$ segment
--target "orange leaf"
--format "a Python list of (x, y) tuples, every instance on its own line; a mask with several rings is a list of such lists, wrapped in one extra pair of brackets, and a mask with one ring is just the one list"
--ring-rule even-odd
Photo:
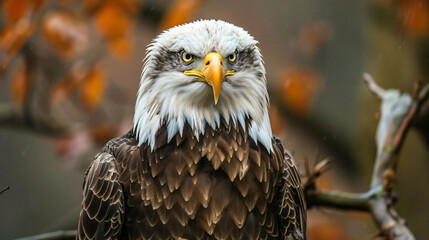
[(61, 3), (66, 4), (77, 1), (75, 0), (60, 0)]
[(14, 101), (19, 105), (23, 104), (27, 96), (30, 83), (30, 79), (28, 75), (27, 68), (25, 64), (21, 63), (15, 70), (12, 76), (11, 89), (12, 96)]
[(15, 53), (20, 50), (23, 45), (27, 39), (33, 32), (34, 28), (34, 24), (33, 24), (27, 19), (22, 19), (15, 24), (12, 24), (5, 27), (0, 36), (0, 48), (7, 52), (11, 52)]
[(97, 13), (96, 18), (96, 25), (99, 30), (106, 41), (108, 45), (109, 49), (116, 57), (123, 58), (127, 57), (130, 51), (132, 43), (131, 31), (130, 30), (133, 25), (129, 15), (116, 4), (113, 2), (108, 2), (103, 5)]
[(131, 47), (132, 43), (132, 39), (129, 37), (121, 37), (123, 38), (118, 38), (108, 41), (108, 46), (110, 51), (118, 58), (119, 58), (123, 59), (129, 56), (129, 54)]
[(321, 85), (319, 75), (314, 71), (310, 69), (300, 68), (292, 68), (285, 71), (281, 74), (280, 81), (280, 87), (282, 94), (284, 100), (291, 110), (300, 116), (305, 117), (308, 113), (315, 99), (316, 94), (320, 91)]
[(14, 24), (10, 24), (4, 28), (0, 36), (0, 64), (4, 66), (8, 64), (9, 62), (22, 47), (29, 36), (33, 33), (34, 29), (34, 24), (30, 22), (27, 18), (22, 18), (18, 22)]
[(103, 5), (103, 3), (107, 2), (109, 0), (83, 0), (83, 6), (86, 11), (91, 14), (95, 12), (99, 8)]
[(3, 4), (3, 12), (6, 19), (11, 22), (17, 22), (18, 20), (22, 18), (31, 11), (40, 9), (43, 5), (44, 4), (44, 0), (5, 0)]
[(172, 27), (178, 25), (182, 24), (188, 21), (198, 8), (201, 2), (201, 0), (175, 0), (170, 6), (166, 14), (161, 23), (161, 29), (167, 29)]
[(97, 13), (96, 18), (96, 24), (98, 28), (101, 33), (106, 39), (110, 39), (119, 38), (125, 36), (128, 32), (130, 24), (130, 20), (126, 13), (111, 2), (107, 2), (107, 3), (103, 5)]
[(97, 65), (92, 69), (86, 77), (80, 89), (80, 99), (84, 107), (89, 110), (92, 110), (99, 105), (103, 97), (105, 88), (105, 74), (104, 70), (101, 65)]
[(428, 6), (426, 1), (422, 0), (409, 0), (407, 1), (403, 1), (400, 5), (402, 16), (404, 23), (404, 27), (407, 31), (407, 32), (413, 36), (417, 36), (422, 34), (427, 33), (429, 27), (428, 20)]
[(3, 13), (6, 19), (11, 22), (15, 22), (22, 18), (28, 10), (28, 6), (31, 1), (29, 0), (23, 0), (19, 1), (13, 0), (6, 0), (3, 4)]
[(52, 104), (58, 104), (68, 97), (72, 91), (74, 89), (81, 83), (82, 83), (88, 73), (88, 69), (82, 59), (81, 61), (75, 62), (69, 73), (67, 75), (65, 79), (57, 83), (51, 88), (50, 95), (50, 100)]
[(128, 13), (133, 15), (137, 14), (137, 10), (138, 8), (136, 0), (113, 0), (116, 4), (124, 10), (128, 12)]
[(67, 12), (58, 11), (49, 13), (45, 16), (43, 20), (42, 27), (43, 33), (48, 43), (60, 54), (66, 57), (71, 57), (79, 53), (81, 53), (87, 48), (89, 41), (89, 32), (84, 22), (79, 19), (75, 16)]
[(34, 7), (36, 10), (40, 10), (43, 6), (45, 2), (45, 0), (32, 0), (32, 3)]

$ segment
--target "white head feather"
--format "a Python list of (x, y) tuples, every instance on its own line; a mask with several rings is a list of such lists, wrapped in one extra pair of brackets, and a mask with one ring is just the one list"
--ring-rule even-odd
[[(169, 140), (178, 133), (182, 134), (186, 122), (190, 125), (197, 140), (204, 132), (206, 127), (216, 128), (220, 126), (221, 118), (225, 119), (226, 123), (235, 125), (240, 124), (245, 130), (245, 119), (250, 119), (248, 133), (254, 141), (262, 144), (270, 153), (272, 149), (272, 133), (268, 113), (268, 94), (266, 86), (265, 70), (260, 52), (256, 45), (257, 41), (240, 27), (218, 20), (202, 20), (171, 28), (163, 32), (148, 46), (135, 108), (134, 123), (134, 130), (140, 145), (147, 142), (153, 149), (155, 142), (155, 134), (163, 124), (167, 124), (168, 136)], [(195, 81), (196, 77), (185, 75), (182, 71), (197, 67), (203, 68), (203, 57), (210, 52), (218, 52), (224, 59), (230, 54), (238, 51), (238, 59), (234, 75), (228, 76), (223, 81), (218, 102), (214, 104), (212, 88), (207, 83)], [(182, 63), (180, 59), (180, 53), (182, 49), (196, 56), (192, 67)], [(245, 53), (253, 59), (246, 59)], [(226, 60), (224, 64), (230, 64)]]

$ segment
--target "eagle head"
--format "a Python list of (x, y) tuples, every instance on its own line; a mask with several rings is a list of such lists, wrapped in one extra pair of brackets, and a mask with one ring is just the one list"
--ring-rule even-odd
[(145, 59), (135, 108), (134, 125), (134, 131), (140, 144), (147, 143), (153, 148), (155, 141), (155, 134), (164, 124), (167, 128), (169, 140), (178, 133), (182, 135), (185, 124), (189, 124), (194, 134), (197, 139), (204, 134), (207, 127), (214, 129), (219, 128), (222, 119), (227, 123), (245, 129), (255, 142), (259, 142), (266, 147), (268, 151), (272, 151), (272, 133), (268, 115), (268, 107), (269, 101), (266, 83), (265, 70), (261, 54), (256, 41), (246, 30), (229, 23), (218, 20), (201, 20), (168, 29), (156, 37), (148, 47)]

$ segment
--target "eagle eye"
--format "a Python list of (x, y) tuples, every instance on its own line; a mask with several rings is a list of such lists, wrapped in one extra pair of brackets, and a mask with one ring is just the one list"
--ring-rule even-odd
[(237, 55), (235, 51), (233, 54), (228, 55), (228, 59), (231, 64), (234, 64), (235, 63), (237, 59)]
[(181, 61), (186, 64), (189, 64), (195, 60), (195, 56), (189, 53), (184, 50), (182, 50), (181, 55)]

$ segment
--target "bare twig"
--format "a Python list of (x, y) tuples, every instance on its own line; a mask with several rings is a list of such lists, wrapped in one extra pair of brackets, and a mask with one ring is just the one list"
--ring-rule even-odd
[(309, 170), (309, 165), (307, 159), (305, 159), (306, 161), (306, 174), (307, 179), (304, 185), (305, 185), (304, 188), (307, 189), (315, 189), (315, 182), (318, 177), (320, 177), (321, 174), (327, 171), (331, 163), (331, 160), (328, 158), (321, 161), (314, 166), (312, 171)]
[(419, 93), (418, 98), (419, 101), (422, 105), (429, 97), (429, 84), (426, 84)]
[(308, 179), (311, 175), (311, 172), (309, 164), (309, 161), (307, 157), (304, 157), (304, 165), (305, 175)]
[(375, 191), (357, 194), (353, 193), (349, 193), (334, 191), (327, 191), (321, 190), (316, 187), (316, 179), (321, 176), (321, 174), (327, 171), (329, 167), (331, 162), (329, 159), (325, 159), (317, 164), (316, 165), (308, 176), (304, 186), (306, 199), (308, 208), (315, 206), (319, 206), (347, 210), (352, 210), (369, 211), (369, 206), (368, 202), (370, 197), (375, 194)]
[(11, 187), (7, 186), (2, 190), (0, 191), (0, 195), (4, 193), (6, 191), (10, 189), (10, 188)]
[(394, 193), (394, 178), (398, 159), (396, 156), (401, 148), (407, 133), (412, 124), (413, 120), (419, 111), (421, 106), (429, 97), (429, 84), (423, 87), (421, 79), (416, 83), (412, 96), (405, 93), (401, 93), (397, 90), (385, 90), (378, 86), (370, 75), (365, 73), (362, 78), (367, 85), (371, 92), (381, 100), (381, 114), (376, 135), (377, 153), (372, 178), (371, 186), (368, 192), (359, 194), (328, 191), (324, 191), (316, 188), (315, 181), (322, 171), (315, 167), (304, 186), (307, 200), (308, 206), (321, 206), (339, 209), (367, 211), (371, 213), (376, 224), (380, 231), (378, 235), (389, 239), (397, 240), (402, 239), (416, 239), (405, 223), (393, 207), (396, 200)]
[(367, 73), (364, 73), (362, 76), (362, 78), (364, 82), (368, 87), (373, 94), (381, 100), (383, 98), (384, 94), (384, 90), (376, 84), (376, 83), (373, 79), (371, 75)]

